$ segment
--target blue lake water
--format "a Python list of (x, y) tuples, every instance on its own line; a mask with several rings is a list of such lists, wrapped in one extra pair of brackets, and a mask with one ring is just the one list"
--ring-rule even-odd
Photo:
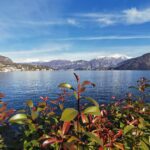
[[(42, 71), (44, 72), (16, 72), (0, 73), (0, 92), (7, 94), (3, 101), (7, 101), (9, 107), (14, 107), (17, 109), (21, 108), (25, 106), (25, 101), (31, 99), (35, 102), (38, 102), (40, 96), (48, 96), (52, 99), (58, 98), (57, 97), (57, 93), (61, 92), (60, 91), (58, 87), (59, 83), (64, 82), (71, 83), (74, 87), (76, 84), (75, 79), (73, 73), (74, 72), (76, 72), (80, 77), (82, 81), (84, 80), (88, 80), (93, 82), (97, 85), (96, 86), (95, 88), (89, 87), (88, 88), (85, 94), (94, 98), (100, 102), (106, 102), (106, 103), (111, 101), (111, 96), (115, 95), (119, 98), (123, 97), (127, 92), (131, 91), (132, 90), (127, 88), (131, 85), (135, 85), (137, 80), (141, 77), (145, 77), (149, 79), (150, 79), (150, 71), (56, 71), (52, 72), (46, 71)], [(67, 99), (67, 105), (74, 107), (75, 105), (75, 100), (71, 99)]]

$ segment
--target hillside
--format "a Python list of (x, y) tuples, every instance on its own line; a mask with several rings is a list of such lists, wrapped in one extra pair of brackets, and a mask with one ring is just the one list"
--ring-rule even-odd
[(12, 64), (13, 62), (10, 58), (3, 56), (0, 55), (0, 64)]
[(142, 56), (130, 59), (123, 62), (118, 65), (119, 66), (114, 69), (123, 70), (150, 70), (150, 53), (149, 53), (142, 55)]
[(24, 64), (14, 63), (10, 58), (3, 56), (0, 55), (0, 72), (4, 72), (15, 71), (32, 71), (47, 70), (54, 70), (49, 67), (47, 66), (38, 65)]

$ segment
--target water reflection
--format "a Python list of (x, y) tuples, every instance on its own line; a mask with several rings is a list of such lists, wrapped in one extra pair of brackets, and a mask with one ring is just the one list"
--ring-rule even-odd
[[(67, 82), (75, 86), (76, 84), (75, 79), (74, 81), (73, 71), (57, 71), (53, 72), (20, 72), (4, 73), (0, 73), (0, 92), (5, 92), (7, 96), (4, 101), (8, 101), (10, 106), (15, 106), (13, 107), (19, 108), (23, 106), (26, 100), (31, 99), (32, 99), (36, 102), (39, 101), (39, 98), (42, 94), (42, 96), (48, 96), (52, 98), (55, 98), (57, 93), (59, 92), (57, 85), (62, 82)], [(85, 94), (94, 98), (101, 102), (103, 101), (108, 102), (109, 102), (112, 95), (114, 95), (118, 97), (122, 97), (125, 93), (129, 91), (128, 88), (131, 85), (135, 85), (137, 80), (141, 77), (145, 77), (150, 79), (150, 71), (76, 71), (77, 74), (80, 75), (81, 80), (89, 80), (97, 84), (95, 88), (89, 87), (88, 88)], [(67, 105), (71, 105), (73, 106), (75, 105), (75, 101), (69, 100)]]

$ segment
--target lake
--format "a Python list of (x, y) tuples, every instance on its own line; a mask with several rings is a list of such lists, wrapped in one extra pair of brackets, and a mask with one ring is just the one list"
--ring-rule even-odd
[[(81, 81), (86, 80), (88, 80), (95, 83), (96, 87), (95, 88), (91, 87), (88, 87), (86, 92), (85, 94), (94, 98), (100, 102), (103, 103), (108, 103), (112, 101), (110, 97), (115, 96), (118, 98), (124, 97), (124, 95), (128, 92), (132, 90), (127, 88), (132, 85), (135, 85), (137, 80), (141, 77), (145, 77), (149, 79), (150, 79), (150, 71), (51, 71), (53, 72), (47, 71), (35, 72), (14, 72), (0, 73), (0, 92), (2, 92), (6, 94), (4, 101), (8, 102), (8, 106), (11, 107), (15, 107), (16, 109), (23, 108), (25, 105), (25, 101), (31, 99), (35, 102), (37, 102), (40, 100), (39, 96), (48, 96), (52, 99), (53, 99), (57, 98), (57, 94), (60, 93), (60, 89), (57, 86), (62, 82), (66, 82), (72, 84), (74, 87), (76, 84), (75, 79), (73, 73), (77, 73), (80, 77)], [(74, 107), (75, 105), (75, 100), (71, 99), (67, 99), (67, 103), (70, 107)]]

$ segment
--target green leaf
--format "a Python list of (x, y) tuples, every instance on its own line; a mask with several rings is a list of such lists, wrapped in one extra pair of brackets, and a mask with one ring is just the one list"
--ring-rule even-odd
[(40, 102), (39, 101), (38, 106), (44, 108), (46, 107), (46, 102), (44, 101)]
[(128, 125), (126, 126), (125, 126), (124, 130), (124, 134), (128, 134), (127, 133), (134, 128), (134, 126), (132, 125)]
[(99, 107), (95, 106), (91, 106), (87, 108), (84, 110), (85, 115), (86, 114), (99, 115), (100, 115), (100, 112)]
[(98, 144), (102, 146), (103, 146), (103, 143), (101, 139), (92, 133), (90, 132), (85, 132), (86, 135), (91, 138), (91, 140), (96, 142)]
[(148, 145), (150, 145), (150, 139), (149, 141), (150, 137), (149, 135), (149, 139), (147, 136), (147, 138), (143, 137), (142, 139), (144, 142), (145, 143)]
[(139, 122), (138, 127), (142, 129), (147, 129), (145, 128), (150, 125), (149, 124), (148, 122), (143, 119), (145, 118), (140, 117), (139, 120), (140, 124)]
[(60, 83), (58, 87), (63, 88), (72, 89), (73, 90), (74, 89), (70, 84), (66, 83), (61, 83), (61, 85)]
[(31, 112), (31, 116), (33, 120), (37, 119), (39, 114), (37, 111), (32, 110)]
[(140, 145), (141, 149), (144, 150), (149, 150), (149, 148), (147, 144), (142, 141), (141, 140)]
[(78, 112), (78, 111), (72, 108), (66, 108), (63, 112), (61, 118), (61, 120), (66, 121), (71, 121), (77, 116)]
[(33, 101), (32, 100), (28, 100), (26, 103), (28, 107), (32, 108), (33, 106)]
[(27, 118), (26, 114), (17, 114), (13, 116), (9, 119), (9, 122), (13, 123), (17, 123), (20, 124), (24, 123), (25, 120), (27, 120)]
[(122, 143), (116, 142), (115, 141), (114, 146), (120, 150), (125, 150), (124, 147), (124, 145)]
[(126, 125), (124, 123), (120, 121), (120, 127), (122, 128)]
[(32, 143), (34, 147), (38, 147), (39, 146), (39, 142), (36, 140), (32, 140), (31, 143)]
[(85, 99), (92, 103), (96, 106), (99, 107), (99, 105), (97, 101), (90, 97), (84, 97)]
[(70, 143), (71, 142), (76, 141), (80, 141), (77, 137), (73, 136), (72, 136), (66, 141)]

